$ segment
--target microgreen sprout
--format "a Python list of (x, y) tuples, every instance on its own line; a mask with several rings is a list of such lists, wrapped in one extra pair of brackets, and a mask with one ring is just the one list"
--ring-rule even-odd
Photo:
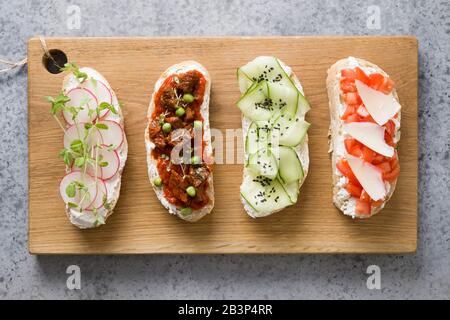
[(88, 77), (86, 73), (85, 72), (81, 72), (76, 64), (77, 63), (67, 63), (59, 70), (64, 71), (69, 71), (73, 73), (77, 80), (81, 83), (83, 83)]
[[(119, 114), (114, 106), (106, 102), (102, 102), (94, 109), (89, 108), (90, 98), (83, 99), (77, 106), (70, 106), (66, 105), (71, 99), (63, 93), (65, 92), (61, 92), (55, 97), (46, 97), (46, 100), (51, 103), (51, 108), (50, 112), (66, 135), (66, 127), (63, 125), (58, 116), (63, 112), (70, 115), (76, 130), (76, 138), (73, 139), (68, 146), (60, 150), (59, 155), (66, 166), (66, 171), (69, 172), (74, 166), (80, 169), (81, 175), (81, 180), (88, 174), (88, 169), (92, 169), (95, 178), (93, 184), (94, 190), (98, 189), (99, 178), (98, 175), (99, 168), (108, 166), (108, 162), (104, 160), (102, 155), (98, 150), (105, 149), (111, 152), (116, 147), (112, 144), (105, 146), (100, 143), (98, 131), (110, 129), (106, 123), (95, 121), (85, 123), (81, 125), (78, 119), (79, 113), (87, 107), (89, 118), (100, 119), (102, 111), (107, 109), (113, 114)], [(68, 208), (74, 208), (81, 212), (92, 199), (90, 192), (92, 185), (87, 185), (82, 181), (73, 181), (66, 187), (65, 192), (68, 197), (75, 200), (67, 203)], [(72, 72), (76, 79), (81, 83), (88, 80), (88, 76), (85, 72), (81, 72), (75, 63), (68, 63), (60, 70)], [(98, 211), (98, 209), (94, 208), (91, 210), (96, 217), (95, 225), (100, 225), (105, 223), (104, 218)], [(103, 206), (110, 211), (110, 206), (105, 195), (103, 197)], [(93, 85), (97, 87), (97, 82), (94, 78), (89, 78)]]

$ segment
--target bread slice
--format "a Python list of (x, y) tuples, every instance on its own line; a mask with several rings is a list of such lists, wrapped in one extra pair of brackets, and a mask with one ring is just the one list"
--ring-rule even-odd
[[(329, 141), (332, 165), (333, 183), (333, 201), (336, 207), (346, 215), (352, 216), (354, 218), (367, 218), (374, 215), (384, 208), (385, 205), (392, 195), (395, 189), (396, 181), (390, 183), (386, 181), (387, 194), (384, 202), (381, 206), (377, 207), (372, 206), (370, 215), (366, 214), (362, 215), (355, 212), (355, 201), (344, 188), (347, 180), (336, 167), (337, 160), (341, 153), (345, 150), (344, 141), (343, 122), (340, 118), (343, 106), (340, 93), (340, 84), (341, 70), (347, 68), (354, 68), (358, 66), (364, 70), (368, 74), (376, 72), (383, 74), (385, 76), (389, 76), (379, 67), (372, 63), (362, 59), (349, 57), (338, 61), (328, 69), (328, 74), (326, 83), (329, 101), (330, 118)], [(400, 127), (401, 113), (399, 112), (395, 129), (394, 142), (400, 141)], [(397, 94), (394, 88), (393, 95), (398, 102)]]
[[(295, 151), (302, 165), (304, 174), (303, 179), (299, 184), (299, 190), (306, 179), (309, 169), (309, 158), (308, 137), (307, 133), (305, 137), (301, 143), (294, 148)], [(253, 218), (265, 217), (284, 209), (286, 208), (282, 208), (278, 210), (269, 212), (258, 212), (253, 209), (241, 195), (241, 201), (247, 214)], [(298, 78), (290, 67), (285, 64), (285, 63), (278, 59), (286, 74), (290, 76), (298, 90), (300, 91), (303, 96), (305, 96), (303, 88)], [(243, 115), (242, 118), (242, 135), (245, 146), (245, 141), (249, 127), (252, 121)], [(243, 181), (245, 181), (246, 175), (246, 170), (243, 170)], [(242, 91), (241, 94), (245, 94)]]
[(206, 143), (204, 155), (213, 160), (211, 140), (211, 133), (209, 121), (209, 108), (211, 81), (210, 75), (204, 66), (195, 61), (184, 61), (170, 67), (160, 76), (155, 85), (153, 93), (148, 110), (147, 117), (148, 122), (145, 132), (145, 141), (147, 157), (148, 171), (148, 176), (158, 199), (161, 203), (170, 213), (175, 215), (184, 220), (192, 222), (197, 221), (207, 214), (210, 213), (214, 206), (214, 196), (213, 177), (212, 172), (208, 177), (208, 186), (207, 194), (210, 200), (206, 206), (199, 210), (192, 210), (191, 214), (187, 215), (181, 214), (181, 209), (169, 202), (164, 195), (163, 188), (154, 187), (153, 180), (158, 177), (157, 164), (157, 160), (153, 159), (151, 154), (156, 145), (149, 139), (149, 126), (151, 121), (151, 117), (155, 108), (154, 98), (166, 78), (174, 74), (184, 73), (191, 70), (196, 70), (202, 73), (206, 81), (204, 97), (203, 102), (200, 108), (201, 114), (204, 120), (203, 127), (203, 139)]
[[(118, 171), (114, 177), (106, 182), (106, 185), (108, 193), (107, 201), (108, 205), (99, 209), (97, 213), (101, 215), (104, 221), (112, 214), (120, 194), (122, 173), (127, 159), (128, 147), (126, 136), (124, 131), (124, 140), (121, 146), (116, 150), (120, 160), (120, 165)], [(85, 67), (80, 69), (80, 71), (86, 73), (89, 79), (94, 79), (97, 81), (101, 81), (110, 90), (112, 97), (112, 105), (117, 111), (117, 115), (110, 113), (101, 120), (110, 120), (119, 123), (123, 130), (124, 126), (124, 118), (120, 104), (114, 91), (106, 79), (97, 71), (91, 68)], [(66, 207), (66, 213), (71, 223), (82, 229), (91, 228), (100, 226), (96, 223), (97, 219), (93, 213), (88, 211), (80, 212), (67, 206)], [(65, 93), (74, 88), (81, 85), (72, 73), (71, 73), (64, 77), (62, 89)]]

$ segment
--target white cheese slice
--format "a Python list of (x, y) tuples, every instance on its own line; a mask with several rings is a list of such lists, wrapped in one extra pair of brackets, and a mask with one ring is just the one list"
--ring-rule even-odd
[(386, 188), (384, 183), (382, 179), (382, 173), (378, 168), (371, 164), (361, 159), (348, 154), (346, 154), (346, 157), (351, 169), (361, 185), (364, 189), (374, 201), (381, 200), (385, 198), (386, 194)]
[(384, 137), (385, 128), (371, 122), (351, 122), (353, 123), (344, 124), (344, 129), (347, 133), (360, 142), (374, 151), (385, 156), (390, 157), (394, 156), (394, 148), (386, 143)]
[(358, 80), (355, 81), (357, 90), (366, 108), (372, 117), (379, 125), (383, 125), (399, 111), (401, 107), (398, 102), (392, 94), (386, 95), (379, 91), (373, 89)]

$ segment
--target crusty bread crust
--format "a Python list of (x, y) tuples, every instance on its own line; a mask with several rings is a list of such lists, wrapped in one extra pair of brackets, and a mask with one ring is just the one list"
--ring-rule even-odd
[[(338, 185), (339, 176), (336, 173), (336, 166), (337, 158), (335, 150), (338, 136), (342, 134), (343, 130), (343, 122), (340, 118), (339, 114), (340, 96), (340, 87), (339, 78), (341, 70), (349, 67), (349, 57), (338, 61), (328, 69), (328, 74), (326, 83), (329, 101), (330, 119), (329, 140), (332, 166), (333, 182), (333, 201), (336, 207), (343, 212), (345, 212), (343, 208), (347, 206), (350, 199), (341, 199), (337, 196), (341, 188)], [(383, 205), (379, 207), (372, 207), (371, 214), (369, 215), (360, 215), (355, 212), (353, 217), (362, 218), (369, 218), (382, 210), (391, 197), (396, 187), (397, 179), (394, 182), (390, 183), (390, 187)], [(355, 58), (359, 65), (364, 68), (371, 68), (384, 75), (389, 76), (380, 67), (366, 60)], [(393, 95), (398, 101), (398, 97), (394, 88)], [(401, 114), (399, 110), (398, 122), (400, 122)], [(396, 133), (399, 133), (399, 129), (396, 127)]]
[(154, 98), (156, 94), (166, 78), (174, 74), (186, 72), (194, 69), (202, 73), (206, 81), (204, 99), (200, 109), (204, 121), (203, 128), (203, 140), (206, 141), (205, 154), (207, 158), (213, 160), (210, 129), (209, 120), (209, 102), (211, 83), (211, 78), (206, 68), (196, 61), (185, 61), (168, 68), (160, 77), (156, 83), (154, 89), (148, 110), (147, 117), (147, 126), (145, 130), (145, 142), (147, 155), (148, 173), (150, 182), (161, 204), (171, 213), (186, 221), (193, 222), (197, 221), (207, 214), (210, 213), (214, 206), (214, 197), (213, 174), (211, 173), (208, 178), (208, 188), (207, 192), (210, 202), (203, 208), (199, 210), (193, 210), (191, 214), (184, 216), (181, 214), (181, 210), (166, 200), (162, 188), (158, 188), (153, 184), (153, 180), (159, 176), (157, 170), (157, 160), (153, 159), (151, 153), (155, 146), (149, 137), (149, 126), (151, 121), (151, 117), (155, 108)]
[[(299, 184), (299, 191), (301, 187), (306, 179), (309, 169), (309, 159), (308, 138), (308, 134), (306, 134), (302, 142), (297, 146), (293, 148), (296, 152), (302, 165), (304, 174), (303, 179)], [(241, 195), (241, 201), (247, 214), (253, 218), (259, 218), (268, 216), (272, 214), (283, 210), (284, 208), (270, 212), (258, 212), (253, 209)], [(304, 97), (304, 92), (300, 82), (298, 78), (293, 71), (288, 67), (279, 59), (281, 66), (287, 71), (291, 71), (285, 73), (289, 74), (294, 83), (297, 88), (302, 94)], [(242, 115), (242, 134), (245, 146), (245, 142), (249, 125), (249, 121)], [(245, 180), (246, 176), (245, 177), (246, 172), (244, 168), (243, 173), (243, 181)]]

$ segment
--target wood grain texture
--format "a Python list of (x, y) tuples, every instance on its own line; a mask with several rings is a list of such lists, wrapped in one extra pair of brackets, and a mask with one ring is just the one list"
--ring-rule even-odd
[[(217, 38), (46, 38), (48, 47), (63, 50), (71, 61), (95, 68), (105, 76), (124, 105), (125, 128), (129, 144), (128, 160), (124, 171), (122, 191), (116, 210), (105, 226), (90, 230), (80, 230), (70, 224), (64, 212), (63, 204), (59, 194), (59, 182), (64, 173), (64, 166), (57, 154), (62, 145), (62, 133), (49, 113), (49, 105), (44, 101), (43, 96), (58, 94), (64, 76), (49, 74), (42, 65), (43, 52), (38, 39), (30, 39), (28, 48), (29, 152), (29, 251), (34, 254), (95, 254), (180, 253), (382, 253), (415, 252), (417, 240), (417, 139), (418, 43), (414, 37), (321, 37)], [(286, 62), (299, 77), (312, 108), (306, 118), (312, 125), (309, 132), (309, 141), (311, 165), (309, 174), (302, 188), (297, 205), (266, 218), (254, 220), (245, 213), (239, 199), (242, 164), (216, 164), (214, 174), (216, 204), (212, 213), (196, 223), (188, 223), (168, 214), (159, 203), (148, 181), (143, 133), (147, 108), (155, 81), (168, 66), (186, 59), (196, 59), (209, 70), (212, 80), (210, 111), (211, 127), (222, 130), (240, 128), (241, 113), (235, 105), (239, 95), (235, 69), (259, 55), (274, 55)], [(337, 60), (350, 55), (363, 58), (379, 65), (395, 80), (402, 107), (402, 137), (398, 148), (402, 170), (395, 194), (382, 212), (368, 220), (354, 220), (341, 214), (332, 204), (332, 182), (330, 158), (328, 154), (327, 135), (329, 120), (328, 103), (325, 85), (327, 68)]]

